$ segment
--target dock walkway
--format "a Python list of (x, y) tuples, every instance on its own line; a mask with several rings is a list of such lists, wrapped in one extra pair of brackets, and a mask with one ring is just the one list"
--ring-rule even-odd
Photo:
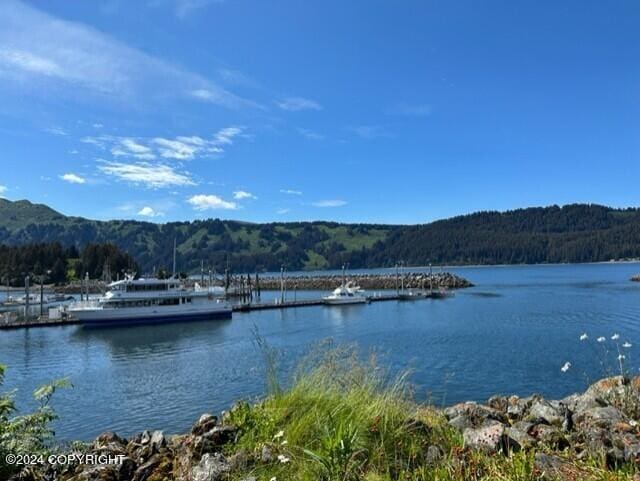
[[(9, 318), (0, 316), (0, 330), (24, 328), (47, 327), (73, 325), (80, 324), (80, 321), (70, 318), (61, 318), (51, 319), (47, 317), (28, 318)], [(325, 305), (322, 298), (316, 299), (286, 300), (282, 302), (251, 302), (232, 305), (232, 312), (249, 312), (254, 311), (316, 306)], [(370, 302), (393, 301), (407, 300), (396, 294), (385, 294), (373, 296), (369, 298)], [(422, 298), (416, 298), (415, 300), (423, 299), (433, 297), (428, 294)]]

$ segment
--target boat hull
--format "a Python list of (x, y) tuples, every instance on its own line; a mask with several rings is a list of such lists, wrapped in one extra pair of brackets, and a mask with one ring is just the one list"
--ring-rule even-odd
[(324, 298), (323, 300), (325, 305), (347, 305), (360, 304), (364, 304), (368, 302), (368, 298), (361, 298), (356, 298), (340, 299), (336, 299)]
[(69, 312), (73, 317), (81, 322), (84, 327), (94, 327), (120, 325), (156, 324), (232, 319), (232, 309), (228, 306), (211, 308), (175, 309), (168, 308), (145, 309), (128, 309), (124, 308), (112, 309), (79, 310)]

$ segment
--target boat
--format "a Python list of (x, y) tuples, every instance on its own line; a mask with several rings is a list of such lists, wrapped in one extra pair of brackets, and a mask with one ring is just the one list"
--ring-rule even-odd
[(425, 298), (429, 295), (423, 291), (419, 290), (415, 291), (411, 290), (405, 290), (407, 291), (403, 291), (398, 294), (398, 299), (401, 300), (412, 300), (423, 299)]
[(219, 319), (231, 319), (232, 310), (229, 304), (221, 298), (219, 290), (204, 288), (196, 283), (194, 287), (187, 287), (174, 277), (168, 279), (146, 278), (136, 279), (132, 276), (128, 276), (124, 279), (109, 284), (107, 293), (96, 299), (75, 302), (66, 309), (67, 314), (87, 326), (97, 326), (115, 324), (152, 324), (170, 322), (182, 322)]
[(365, 295), (365, 291), (358, 286), (355, 285), (350, 281), (343, 284), (337, 288), (329, 295), (323, 297), (323, 302), (328, 305), (337, 305), (360, 304), (369, 302), (369, 298)]

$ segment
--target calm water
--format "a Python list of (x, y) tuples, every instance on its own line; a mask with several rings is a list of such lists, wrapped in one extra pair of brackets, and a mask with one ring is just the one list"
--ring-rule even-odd
[[(145, 429), (159, 428), (171, 432), (185, 431), (202, 412), (226, 410), (236, 399), (260, 396), (264, 387), (263, 364), (253, 342), (254, 325), (269, 344), (279, 349), (283, 373), (287, 373), (315, 343), (331, 337), (336, 343), (358, 343), (365, 352), (373, 348), (393, 371), (412, 369), (417, 398), (430, 398), (447, 404), (466, 399), (484, 400), (495, 393), (527, 395), (536, 392), (556, 398), (584, 388), (587, 382), (603, 374), (595, 344), (581, 343), (577, 338), (585, 331), (594, 339), (601, 334), (609, 338), (615, 331), (634, 345), (626, 355), (636, 372), (640, 365), (635, 354), (640, 342), (640, 284), (629, 282), (630, 275), (640, 272), (639, 264), (603, 264), (595, 265), (459, 268), (451, 270), (473, 281), (477, 287), (457, 292), (455, 298), (440, 301), (384, 302), (348, 307), (316, 307), (235, 314), (232, 321), (108, 329), (87, 331), (79, 327), (49, 328), (0, 332), (0, 362), (9, 366), (4, 390), (16, 388), (19, 406), (30, 406), (30, 393), (39, 385), (55, 378), (69, 376), (75, 388), (57, 393), (54, 404), (61, 417), (56, 429), (61, 439), (88, 439), (108, 429), (127, 435)], [(565, 375), (559, 369), (566, 360), (574, 365)], [(297, 292), (299, 298), (320, 294)]]

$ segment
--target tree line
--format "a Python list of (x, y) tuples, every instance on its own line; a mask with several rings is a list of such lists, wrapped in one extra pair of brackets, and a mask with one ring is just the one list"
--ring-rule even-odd
[(24, 286), (26, 276), (30, 276), (32, 282), (39, 282), (60, 284), (75, 279), (81, 278), (88, 274), (91, 279), (101, 279), (110, 280), (125, 272), (137, 272), (138, 266), (133, 258), (112, 243), (88, 243), (80, 251), (73, 245), (65, 248), (60, 242), (51, 242), (20, 245), (10, 245), (0, 244), (0, 279), (2, 283), (17, 287)]

